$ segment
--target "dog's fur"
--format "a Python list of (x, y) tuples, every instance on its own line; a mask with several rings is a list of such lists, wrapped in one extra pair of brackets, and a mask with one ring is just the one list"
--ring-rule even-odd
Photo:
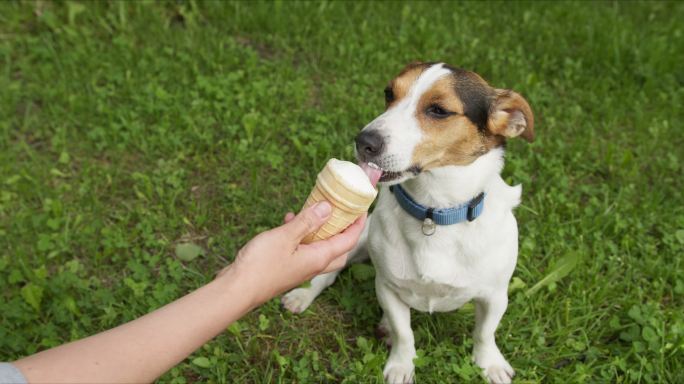
[[(509, 383), (515, 373), (495, 344), (495, 331), (507, 307), (507, 287), (516, 263), (518, 248), (518, 228), (512, 209), (520, 203), (521, 186), (508, 186), (500, 176), (504, 161), (505, 139), (519, 135), (531, 142), (534, 136), (532, 112), (527, 102), (516, 92), (492, 88), (477, 74), (438, 63), (414, 63), (408, 65), (385, 89), (387, 110), (365, 127), (357, 138), (357, 155), (360, 161), (375, 163), (383, 169), (379, 198), (374, 212), (357, 247), (350, 255), (350, 261), (362, 260), (369, 255), (376, 269), (376, 293), (384, 314), (379, 327), (389, 333), (392, 348), (384, 370), (385, 380), (390, 383), (413, 382), (415, 349), (410, 320), (410, 307), (422, 311), (453, 311), (472, 299), (475, 303), (476, 320), (473, 357), (491, 383)], [(420, 222), (402, 209), (387, 186), (401, 182), (403, 187), (420, 205), (443, 208), (463, 204), (482, 192), (486, 193), (483, 213), (475, 221), (437, 227), (433, 236), (423, 235)], [(309, 287), (295, 289), (283, 297), (283, 305), (292, 312), (304, 311), (316, 296), (336, 279), (337, 272), (316, 276)]]

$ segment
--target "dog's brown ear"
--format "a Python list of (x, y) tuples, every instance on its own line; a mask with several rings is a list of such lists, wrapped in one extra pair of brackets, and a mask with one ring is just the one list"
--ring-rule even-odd
[(510, 138), (520, 136), (529, 142), (534, 141), (534, 117), (531, 109), (527, 101), (519, 94), (511, 90), (497, 89), (495, 98), (491, 106), (487, 125), (490, 132), (499, 135)]

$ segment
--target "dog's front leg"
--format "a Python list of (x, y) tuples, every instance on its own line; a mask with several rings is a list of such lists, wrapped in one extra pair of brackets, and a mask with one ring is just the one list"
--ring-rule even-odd
[(306, 310), (317, 296), (326, 288), (333, 284), (340, 271), (331, 272), (315, 276), (311, 281), (309, 287), (296, 288), (284, 295), (281, 299), (281, 305), (292, 313), (301, 313)]
[(414, 373), (414, 367), (413, 360), (416, 355), (414, 343), (414, 336), (411, 328), (410, 317), (410, 308), (384, 283), (382, 278), (378, 275), (376, 278), (376, 292), (380, 305), (389, 324), (392, 346), (388, 360), (383, 371), (384, 377), (386, 382), (391, 384), (400, 383), (413, 383)]
[(473, 335), (474, 341), (473, 357), (477, 365), (481, 367), (490, 383), (510, 383), (515, 373), (511, 366), (502, 355), (495, 341), (495, 331), (507, 307), (508, 300), (506, 288), (493, 293), (492, 295), (476, 299), (475, 302), (475, 310), (476, 324)]

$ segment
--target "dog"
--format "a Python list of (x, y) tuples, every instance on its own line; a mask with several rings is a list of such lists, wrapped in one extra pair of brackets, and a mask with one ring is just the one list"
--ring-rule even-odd
[[(416, 352), (410, 321), (410, 309), (431, 312), (453, 311), (473, 299), (475, 306), (475, 318), (473, 358), (491, 383), (510, 383), (515, 373), (495, 343), (495, 331), (508, 305), (508, 285), (516, 264), (518, 249), (518, 229), (513, 210), (520, 202), (521, 186), (510, 186), (501, 178), (506, 140), (518, 136), (530, 142), (534, 140), (534, 117), (528, 102), (519, 94), (511, 90), (493, 88), (476, 73), (444, 64), (416, 62), (408, 65), (385, 89), (386, 111), (364, 127), (355, 140), (357, 157), (360, 163), (380, 168), (382, 172), (376, 206), (356, 248), (350, 253), (349, 262), (361, 261), (369, 256), (376, 270), (375, 289), (383, 314), (379, 329), (390, 334), (391, 350), (383, 372), (387, 383), (413, 383)], [(293, 289), (282, 298), (283, 306), (295, 313), (303, 312), (320, 292), (335, 281), (338, 271), (316, 276), (309, 287)]]

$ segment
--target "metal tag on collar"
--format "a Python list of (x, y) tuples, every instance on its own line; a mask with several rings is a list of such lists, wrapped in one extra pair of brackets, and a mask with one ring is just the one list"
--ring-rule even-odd
[(425, 236), (430, 236), (434, 234), (436, 230), (436, 225), (433, 219), (433, 208), (429, 208), (426, 213), (426, 217), (423, 222), (422, 225), (422, 231)]

